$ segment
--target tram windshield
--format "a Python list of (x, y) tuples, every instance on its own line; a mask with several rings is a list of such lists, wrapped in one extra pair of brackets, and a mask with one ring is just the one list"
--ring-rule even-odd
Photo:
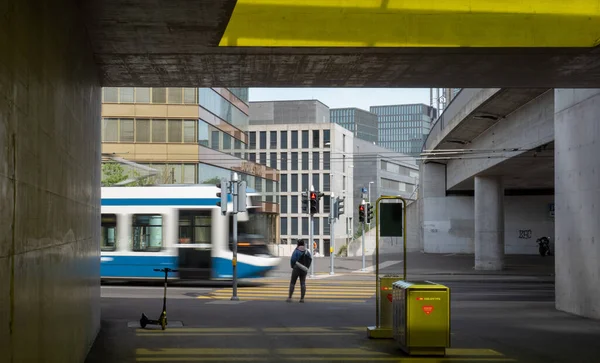
[[(271, 255), (267, 245), (266, 237), (269, 229), (269, 219), (267, 214), (259, 212), (256, 208), (248, 208), (248, 221), (238, 221), (237, 227), (238, 241), (238, 253), (253, 255)], [(229, 246), (231, 251), (233, 248), (233, 216), (230, 216), (229, 221), (229, 237), (230, 235)]]

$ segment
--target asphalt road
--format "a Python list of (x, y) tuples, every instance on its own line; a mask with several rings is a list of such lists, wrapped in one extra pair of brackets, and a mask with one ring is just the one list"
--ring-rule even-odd
[(293, 303), (286, 303), (287, 279), (275, 279), (241, 286), (238, 291), (239, 302), (230, 301), (231, 286), (210, 284), (169, 288), (168, 313), (170, 324), (166, 331), (151, 329), (144, 330), (134, 327), (142, 312), (152, 318), (158, 318), (162, 304), (162, 286), (102, 286), (102, 328), (86, 362), (221, 362), (243, 361), (277, 362), (298, 361), (339, 362), (349, 361), (420, 362), (564, 362), (600, 362), (597, 343), (600, 339), (599, 323), (554, 310), (554, 285), (548, 282), (494, 282), (448, 281), (452, 302), (451, 337), (452, 347), (444, 359), (429, 357), (422, 360), (404, 355), (392, 340), (369, 340), (365, 329), (375, 322), (375, 288), (372, 277), (361, 275), (352, 280), (330, 277), (309, 280), (306, 304), (297, 303), (299, 289), (297, 285)]

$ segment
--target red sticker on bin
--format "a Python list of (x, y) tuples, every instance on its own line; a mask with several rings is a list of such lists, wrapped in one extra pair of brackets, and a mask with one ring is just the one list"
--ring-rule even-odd
[(393, 298), (392, 294), (387, 294), (387, 298), (391, 303), (393, 299)]
[(432, 306), (423, 306), (422, 308), (424, 312), (428, 315), (432, 313), (434, 309), (434, 307)]

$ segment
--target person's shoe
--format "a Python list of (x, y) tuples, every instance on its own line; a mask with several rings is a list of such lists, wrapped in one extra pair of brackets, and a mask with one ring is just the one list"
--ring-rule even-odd
[(304, 303), (304, 299), (302, 297), (299, 301), (300, 303)]
[(292, 300), (291, 298), (287, 298), (286, 301), (287, 302), (289, 303), (293, 301)]

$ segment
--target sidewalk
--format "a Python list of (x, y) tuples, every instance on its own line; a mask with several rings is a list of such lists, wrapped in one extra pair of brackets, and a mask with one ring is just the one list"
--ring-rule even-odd
[[(543, 257), (536, 255), (505, 255), (505, 268), (501, 271), (482, 271), (474, 270), (474, 254), (427, 254), (419, 252), (408, 252), (406, 260), (402, 253), (386, 254), (381, 254), (379, 263), (380, 267), (379, 274), (402, 274), (405, 261), (407, 262), (407, 274), (412, 280), (421, 279), (467, 280), (503, 281), (530, 280), (554, 282), (554, 256)], [(365, 256), (365, 262), (368, 272), (361, 272), (362, 264), (362, 257), (339, 257), (334, 259), (334, 276), (344, 276), (351, 275), (355, 277), (362, 275), (369, 276), (375, 274), (373, 267), (376, 256)], [(316, 257), (314, 261), (316, 274), (325, 278), (330, 271), (330, 257)], [(273, 274), (273, 276), (289, 275), (289, 258), (283, 257), (280, 265)]]

